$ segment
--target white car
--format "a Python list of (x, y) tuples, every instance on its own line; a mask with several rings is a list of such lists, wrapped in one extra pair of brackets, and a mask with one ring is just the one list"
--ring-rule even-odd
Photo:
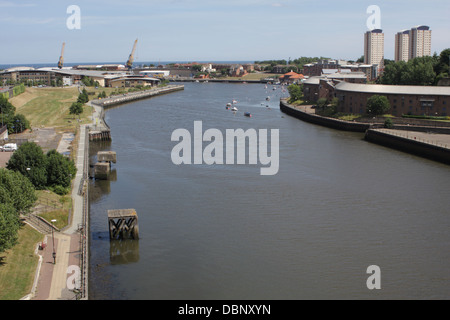
[(12, 151), (12, 152), (17, 150), (17, 144), (15, 143), (8, 143), (10, 144), (5, 144), (2, 149), (2, 151)]

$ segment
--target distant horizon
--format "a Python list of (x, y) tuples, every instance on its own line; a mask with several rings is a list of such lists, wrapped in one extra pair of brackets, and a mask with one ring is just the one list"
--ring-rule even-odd
[[(160, 64), (165, 65), (173, 63), (181, 63), (179, 64), (188, 63), (248, 63), (253, 63), (258, 60), (207, 60), (203, 61), (197, 60), (190, 61), (186, 60), (179, 61), (157, 61), (159, 62), (151, 61), (145, 61), (139, 62), (141, 61), (134, 62), (134, 66), (138, 65), (149, 64), (159, 65)], [(16, 67), (31, 67), (35, 66), (44, 67), (57, 67), (58, 62), (52, 62), (50, 63), (25, 63), (3, 64), (0, 63), (0, 69), (6, 66), (9, 68)], [(107, 62), (103, 61), (101, 62), (80, 62), (64, 63), (64, 67), (70, 67), (80, 65), (97, 65), (114, 64), (125, 65), (127, 62)], [(277, 59), (271, 59), (274, 60), (279, 60)]]

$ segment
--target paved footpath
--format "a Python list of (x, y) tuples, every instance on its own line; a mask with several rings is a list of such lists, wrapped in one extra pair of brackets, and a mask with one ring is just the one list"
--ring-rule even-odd
[[(67, 280), (73, 277), (74, 272), (67, 273), (69, 266), (80, 266), (81, 258), (81, 251), (80, 234), (78, 230), (83, 220), (83, 197), (77, 193), (82, 182), (85, 151), (85, 127), (83, 124), (80, 128), (80, 136), (78, 144), (78, 152), (76, 160), (77, 173), (73, 183), (72, 194), (73, 210), (70, 224), (63, 232), (55, 232), (53, 240), (51, 234), (46, 236), (46, 245), (44, 249), (37, 252), (41, 257), (37, 281), (30, 295), (25, 298), (35, 300), (69, 300), (76, 299), (76, 294), (72, 291), (68, 289)], [(55, 250), (56, 256), (56, 263), (54, 263), (53, 254), (53, 250)]]

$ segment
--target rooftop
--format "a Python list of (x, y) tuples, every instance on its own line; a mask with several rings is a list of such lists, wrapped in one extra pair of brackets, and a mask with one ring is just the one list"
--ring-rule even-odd
[(438, 86), (406, 86), (388, 85), (366, 84), (357, 84), (342, 82), (336, 85), (336, 90), (352, 92), (356, 92), (378, 94), (399, 94), (412, 95), (410, 94), (419, 95), (435, 95), (450, 96), (450, 87)]

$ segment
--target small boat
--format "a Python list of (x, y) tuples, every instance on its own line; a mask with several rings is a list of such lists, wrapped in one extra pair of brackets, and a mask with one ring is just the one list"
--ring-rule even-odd
[(233, 105), (231, 103), (227, 103), (226, 108), (227, 109), (228, 109)]
[(236, 100), (232, 100), (233, 105), (234, 104), (237, 104), (237, 101)]
[(251, 117), (251, 113), (247, 112), (246, 113), (245, 111), (244, 116)]
[(238, 111), (239, 110), (235, 107), (234, 107), (230, 110), (234, 111)]
[(270, 96), (266, 97), (266, 101), (270, 101), (270, 97), (268, 97)]

